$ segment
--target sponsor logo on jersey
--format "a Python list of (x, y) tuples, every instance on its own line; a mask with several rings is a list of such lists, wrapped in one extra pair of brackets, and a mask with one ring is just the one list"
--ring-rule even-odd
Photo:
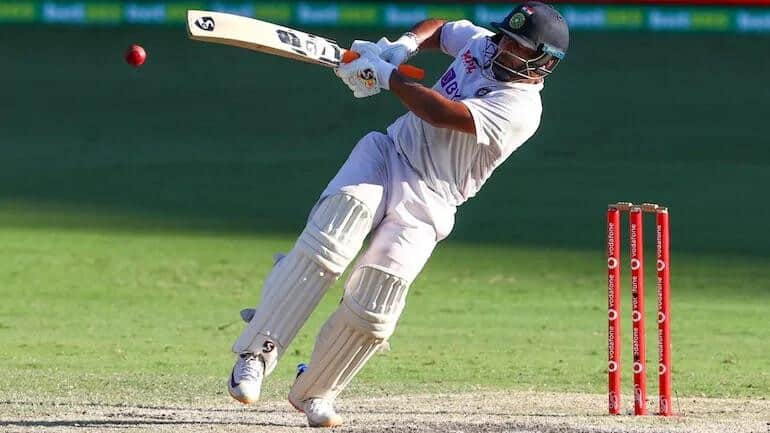
[(450, 82), (455, 80), (456, 78), (456, 74), (453, 68), (450, 68), (442, 77), (440, 81), (442, 86), (442, 87), (446, 87)]
[(477, 63), (471, 52), (469, 48), (462, 56), (462, 59), (465, 66), (466, 72), (468, 74), (472, 74), (477, 68)]
[(440, 81), (441, 86), (445, 93), (447, 97), (453, 100), (457, 100), (461, 97), (460, 92), (459, 85), (457, 82), (457, 75), (453, 68), (450, 68), (442, 77)]

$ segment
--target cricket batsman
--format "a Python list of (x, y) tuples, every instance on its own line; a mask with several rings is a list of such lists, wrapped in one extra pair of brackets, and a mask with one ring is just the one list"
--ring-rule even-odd
[[(562, 16), (550, 6), (534, 1), (517, 5), (503, 21), (491, 24), (495, 33), (464, 20), (452, 22), (436, 19), (423, 20), (393, 43), (383, 37), (378, 43), (356, 41), (351, 48), (361, 56), (334, 71), (359, 99), (389, 90), (410, 110), (389, 126), (386, 133), (372, 132), (363, 137), (312, 208), (306, 226), (289, 253), (279, 259), (265, 281), (257, 310), (233, 346), (237, 358), (229, 382), (229, 393), (244, 404), (258, 400), (263, 379), (270, 374), (324, 294), (354, 260), (368, 235), (370, 244), (355, 263), (344, 287), (343, 300), (318, 333), (308, 369), (298, 376), (289, 393), (289, 402), (307, 416), (310, 427), (333, 427), (343, 424), (334, 407), (334, 400), (392, 333), (405, 306), (408, 290), (437, 244), (452, 231), (456, 208), (477, 193), (493, 171), (538, 130), (542, 110), (540, 94), (544, 81), (566, 55), (569, 42), (568, 26)], [(396, 69), (420, 50), (438, 49), (455, 59), (432, 89), (406, 79)]]

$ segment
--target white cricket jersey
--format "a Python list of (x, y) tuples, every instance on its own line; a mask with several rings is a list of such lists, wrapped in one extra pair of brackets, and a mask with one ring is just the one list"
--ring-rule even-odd
[(476, 135), (432, 126), (411, 112), (405, 114), (388, 127), (387, 132), (399, 150), (428, 185), (453, 205), (459, 205), (476, 194), (495, 169), (505, 161), (509, 155), (534, 134), (539, 125), (542, 110), (540, 94), (543, 84), (508, 83), (488, 79), (482, 75), (480, 65), (489, 62), (496, 49), (495, 44), (488, 38), (494, 34), (465, 20), (445, 23), (441, 33), (441, 50), (456, 58), (433, 88), (449, 98), (460, 101), (468, 107), (474, 119)]

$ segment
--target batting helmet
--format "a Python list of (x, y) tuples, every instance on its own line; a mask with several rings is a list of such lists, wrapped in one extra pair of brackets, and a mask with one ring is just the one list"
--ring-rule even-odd
[(514, 40), (521, 45), (537, 52), (536, 57), (529, 59), (518, 58), (525, 64), (520, 68), (513, 70), (495, 61), (501, 53), (498, 52), (493, 60), (493, 64), (517, 75), (526, 78), (530, 78), (529, 71), (535, 71), (542, 75), (549, 75), (565, 56), (569, 45), (569, 29), (565, 20), (559, 12), (552, 7), (543, 3), (535, 1), (529, 1), (519, 5), (501, 21), (491, 23), (500, 36), (504, 35)]

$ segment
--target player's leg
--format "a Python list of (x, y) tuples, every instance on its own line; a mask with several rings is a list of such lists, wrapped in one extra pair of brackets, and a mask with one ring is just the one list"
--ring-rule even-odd
[(238, 356), (229, 381), (229, 390), (234, 399), (249, 404), (259, 398), (262, 379), (273, 371), (278, 361), (325, 293), (357, 254), (365, 238), (382, 212), (383, 185), (385, 181), (380, 165), (384, 164), (376, 143), (368, 136), (360, 141), (312, 211), (305, 228), (290, 252), (276, 263), (264, 283), (260, 302), (246, 328), (234, 344), (232, 349)]
[(338, 395), (378, 349), (390, 337), (405, 306), (407, 292), (411, 283), (423, 267), (436, 244), (436, 233), (431, 225), (425, 224), (407, 227), (386, 217), (374, 233), (370, 246), (356, 264), (346, 283), (343, 299), (338, 308), (327, 321), (319, 333), (308, 369), (298, 377), (290, 392), (289, 399), (294, 406), (306, 413), (310, 425), (329, 427), (339, 425), (343, 422), (333, 409), (333, 402)]

